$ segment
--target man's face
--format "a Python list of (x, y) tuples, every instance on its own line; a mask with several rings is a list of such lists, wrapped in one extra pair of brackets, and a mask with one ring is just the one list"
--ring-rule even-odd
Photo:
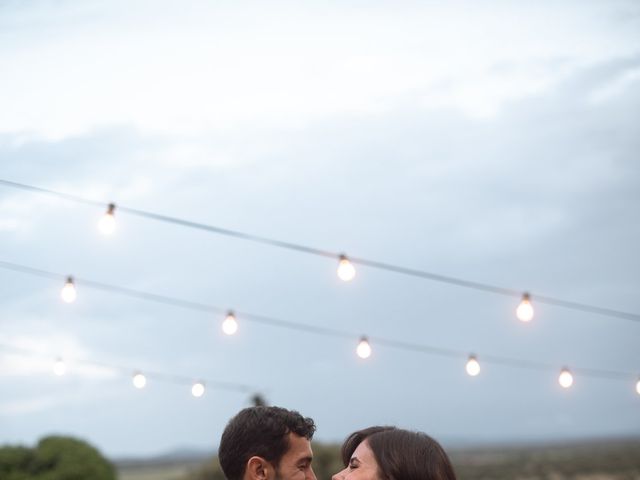
[(276, 471), (276, 480), (317, 480), (311, 465), (313, 456), (310, 441), (303, 437), (291, 432), (288, 435), (289, 449), (283, 456)]

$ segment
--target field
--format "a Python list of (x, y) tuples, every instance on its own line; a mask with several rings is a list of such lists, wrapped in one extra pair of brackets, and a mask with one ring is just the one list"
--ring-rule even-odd
[(567, 445), (525, 446), (470, 450), (451, 450), (450, 454), (460, 480), (624, 480), (640, 480), (640, 440), (610, 442), (594, 442)]
[[(491, 447), (472, 449), (448, 449), (459, 480), (640, 480), (640, 440), (615, 441), (578, 443), (573, 444)], [(117, 465), (121, 480), (216, 480), (220, 477), (218, 472), (209, 468), (202, 469), (205, 459), (186, 460), (160, 463), (148, 462), (132, 462)], [(329, 473), (318, 464), (318, 480), (329, 480)], [(327, 451), (333, 451), (332, 446), (324, 446), (317, 449), (323, 452), (322, 461), (327, 461)]]
[(205, 460), (177, 460), (170, 462), (128, 462), (125, 464), (116, 464), (118, 469), (119, 476), (119, 480), (184, 480), (188, 478), (192, 472), (197, 471), (203, 464)]

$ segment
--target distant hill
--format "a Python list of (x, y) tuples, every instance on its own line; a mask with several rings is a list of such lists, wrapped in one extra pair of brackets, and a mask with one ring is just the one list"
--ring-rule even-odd
[(217, 454), (217, 450), (213, 449), (202, 449), (191, 447), (180, 447), (157, 455), (146, 457), (124, 457), (112, 459), (112, 462), (117, 465), (126, 467), (152, 465), (157, 465), (183, 463), (201, 463), (211, 458)]

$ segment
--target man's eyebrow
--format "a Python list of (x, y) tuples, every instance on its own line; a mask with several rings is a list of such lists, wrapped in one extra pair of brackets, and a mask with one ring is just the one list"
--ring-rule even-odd
[(299, 458), (297, 462), (298, 464), (303, 463), (311, 463), (313, 459), (313, 455), (309, 455), (304, 457)]

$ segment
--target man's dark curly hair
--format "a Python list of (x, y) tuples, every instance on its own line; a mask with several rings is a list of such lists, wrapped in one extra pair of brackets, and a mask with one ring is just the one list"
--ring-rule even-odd
[(282, 457), (289, 448), (288, 434), (292, 432), (311, 441), (316, 428), (312, 419), (304, 417), (297, 412), (274, 406), (258, 406), (243, 409), (229, 421), (222, 435), (218, 453), (219, 462), (225, 475), (228, 480), (242, 480), (248, 460), (254, 456), (262, 457), (277, 468)]

